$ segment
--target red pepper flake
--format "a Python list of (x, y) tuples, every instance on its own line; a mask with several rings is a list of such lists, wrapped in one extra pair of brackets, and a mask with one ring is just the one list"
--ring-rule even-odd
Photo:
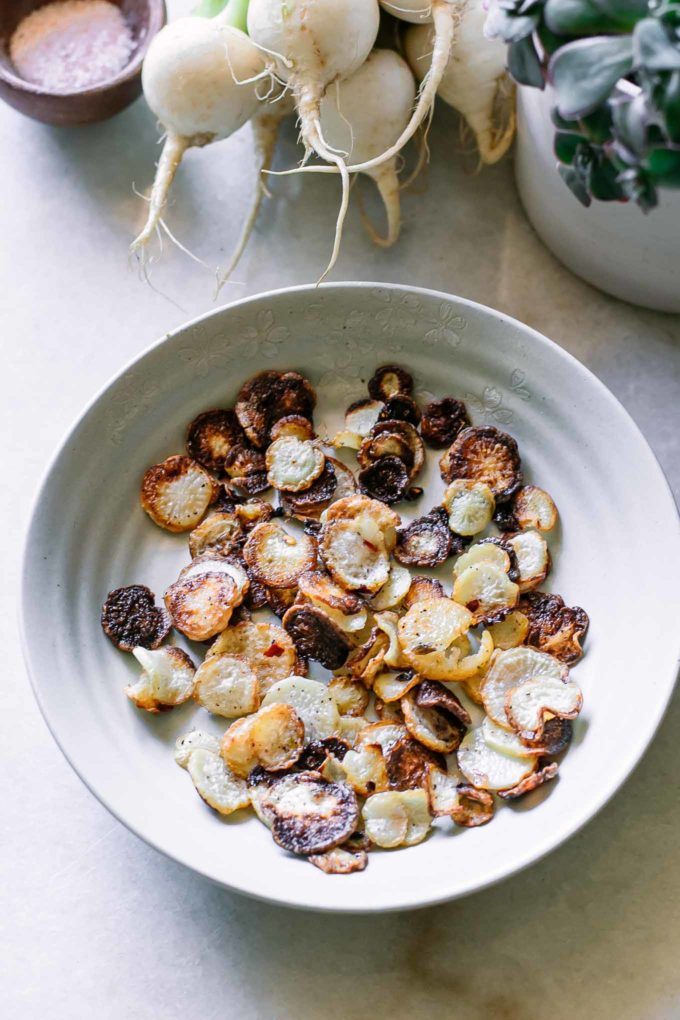
[(375, 553), (378, 552), (378, 547), (372, 543), (365, 539), (364, 538), (364, 543), (371, 551)]
[(277, 642), (273, 642), (268, 649), (263, 652), (264, 657), (277, 657), (283, 654), (285, 650)]

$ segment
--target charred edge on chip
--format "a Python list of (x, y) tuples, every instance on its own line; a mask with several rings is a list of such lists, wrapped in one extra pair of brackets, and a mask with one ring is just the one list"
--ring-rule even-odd
[(464, 403), (451, 397), (445, 397), (428, 403), (424, 409), (421, 424), (421, 435), (428, 445), (434, 448), (441, 449), (450, 445), (464, 428), (469, 427), (471, 423)]
[(141, 646), (148, 649), (157, 649), (168, 635), (172, 626), (171, 617), (165, 609), (156, 606), (154, 593), (147, 587), (142, 585), (131, 585), (113, 590), (108, 594), (101, 611), (101, 625), (105, 633), (115, 646), (122, 651), (131, 652), (134, 647)]
[(559, 770), (559, 765), (555, 762), (551, 762), (543, 765), (537, 770), (522, 780), (514, 787), (498, 791), (498, 796), (505, 800), (511, 800), (516, 799), (529, 793), (536, 789), (540, 786), (556, 778)]
[(300, 655), (319, 662), (328, 669), (337, 669), (345, 664), (351, 648), (350, 642), (342, 630), (321, 610), (313, 606), (293, 605), (283, 616), (283, 626), (292, 639)]
[(560, 595), (537, 591), (529, 591), (521, 594), (517, 609), (525, 615), (529, 621), (529, 628), (525, 643), (550, 654), (569, 665), (576, 663), (583, 655), (581, 644), (589, 628), (589, 617), (581, 607), (567, 607)]
[(394, 555), (401, 564), (425, 567), (433, 567), (442, 563), (451, 555), (454, 538), (449, 527), (447, 514), (443, 507), (435, 507), (428, 513), (397, 531), (397, 543)]
[(361, 470), (358, 475), (359, 488), (361, 492), (388, 505), (395, 504), (404, 498), (409, 483), (409, 474), (401, 459), (396, 456), (386, 455), (377, 460)]
[(219, 474), (222, 470), (225, 458), (234, 446), (245, 443), (246, 437), (234, 411), (230, 409), (212, 409), (198, 415), (188, 426), (186, 446), (189, 456), (209, 470)]
[(401, 367), (393, 364), (387, 364), (376, 369), (367, 386), (369, 394), (373, 399), (385, 401), (397, 394), (411, 395), (413, 390), (413, 379), (410, 373)]
[(458, 478), (481, 481), (491, 489), (497, 502), (504, 502), (510, 499), (522, 483), (521, 462), (517, 444), (513, 437), (492, 426), (473, 426), (463, 429), (440, 460), (441, 477), (448, 483)]

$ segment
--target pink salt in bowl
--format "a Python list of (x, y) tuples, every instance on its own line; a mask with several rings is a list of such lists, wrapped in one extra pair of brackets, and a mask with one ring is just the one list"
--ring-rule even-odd
[(130, 53), (123, 67), (105, 80), (68, 90), (56, 90), (27, 80), (19, 74), (10, 57), (10, 44), (13, 34), (22, 21), (33, 12), (45, 6), (50, 0), (0, 0), (0, 98), (27, 116), (46, 123), (63, 126), (84, 124), (104, 120), (123, 110), (140, 95), (142, 63), (150, 42), (166, 22), (166, 10), (164, 0), (112, 0), (121, 10), (131, 36)]

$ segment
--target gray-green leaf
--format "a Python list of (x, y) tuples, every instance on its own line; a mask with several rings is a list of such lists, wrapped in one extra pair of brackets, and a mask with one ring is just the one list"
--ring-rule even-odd
[(633, 66), (633, 49), (631, 36), (605, 36), (574, 41), (560, 48), (551, 58), (548, 71), (550, 79), (555, 87), (560, 114), (567, 119), (577, 119), (590, 112), (607, 99), (619, 79), (627, 74)]

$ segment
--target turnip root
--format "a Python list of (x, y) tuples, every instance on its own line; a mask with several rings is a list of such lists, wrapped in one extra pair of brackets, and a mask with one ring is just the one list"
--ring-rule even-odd
[[(459, 26), (456, 40), (438, 87), (439, 96), (462, 115), (474, 134), (482, 163), (492, 164), (501, 158), (510, 146), (514, 132), (514, 115), (511, 109), (507, 113), (505, 125), (496, 123), (500, 98), (506, 89), (506, 97), (511, 100), (511, 88), (506, 68), (506, 46), (500, 39), (486, 39), (483, 32), (486, 13), (483, 0), (467, 0)], [(416, 77), (426, 79), (429, 73), (433, 39), (431, 26), (415, 25), (406, 32), (404, 43), (406, 56)]]
[[(259, 172), (269, 170), (272, 160), (281, 124), (285, 118), (294, 112), (294, 106), (289, 97), (285, 96), (275, 101), (276, 105), (268, 104), (254, 114), (251, 123)], [(237, 245), (225, 270), (219, 274), (216, 295), (234, 271), (244, 251), (257, 219), (263, 196), (268, 193), (258, 172), (256, 190), (252, 204)]]
[[(383, 3), (383, 7), (396, 17), (411, 22), (425, 20), (432, 23), (433, 31), (430, 66), (422, 80), (417, 102), (409, 121), (399, 136), (387, 149), (367, 160), (346, 166), (349, 172), (367, 172), (394, 158), (414, 135), (420, 126), (431, 114), (440, 80), (444, 73), (455, 35), (456, 28), (468, 5), (468, 0), (431, 0), (427, 6), (420, 0), (395, 0), (395, 2)], [(293, 172), (324, 172), (325, 168), (315, 166), (307, 167), (303, 166)]]
[(258, 81), (267, 75), (264, 58), (245, 33), (230, 24), (229, 8), (212, 19), (197, 17), (181, 18), (165, 26), (152, 41), (144, 61), (142, 79), (144, 93), (147, 103), (166, 131), (166, 138), (158, 165), (150, 199), (146, 225), (130, 247), (132, 251), (144, 248), (157, 228), (177, 169), (186, 150), (193, 146), (200, 147), (228, 137), (251, 117), (260, 103), (256, 90)]
[(254, 43), (275, 58), (276, 75), (287, 84), (293, 93), (299, 117), (301, 138), (305, 146), (307, 157), (312, 150), (323, 159), (337, 167), (342, 179), (342, 200), (336, 224), (335, 240), (329, 264), (322, 278), (328, 273), (336, 261), (349, 197), (349, 177), (344, 153), (336, 151), (325, 140), (320, 121), (320, 104), (330, 84), (353, 74), (365, 62), (375, 42), (379, 25), (379, 8), (377, 0), (250, 0), (248, 11), (248, 32)]
[[(321, 103), (320, 112), (321, 129), (327, 144), (336, 150), (345, 151), (353, 161), (364, 162), (380, 153), (398, 137), (409, 119), (416, 92), (415, 80), (406, 62), (393, 50), (375, 49), (358, 71), (329, 89)], [(380, 236), (371, 226), (367, 228), (374, 242), (386, 248), (397, 240), (400, 229), (399, 184), (396, 167), (396, 156), (367, 173), (376, 183), (385, 207), (388, 227), (386, 236)]]

